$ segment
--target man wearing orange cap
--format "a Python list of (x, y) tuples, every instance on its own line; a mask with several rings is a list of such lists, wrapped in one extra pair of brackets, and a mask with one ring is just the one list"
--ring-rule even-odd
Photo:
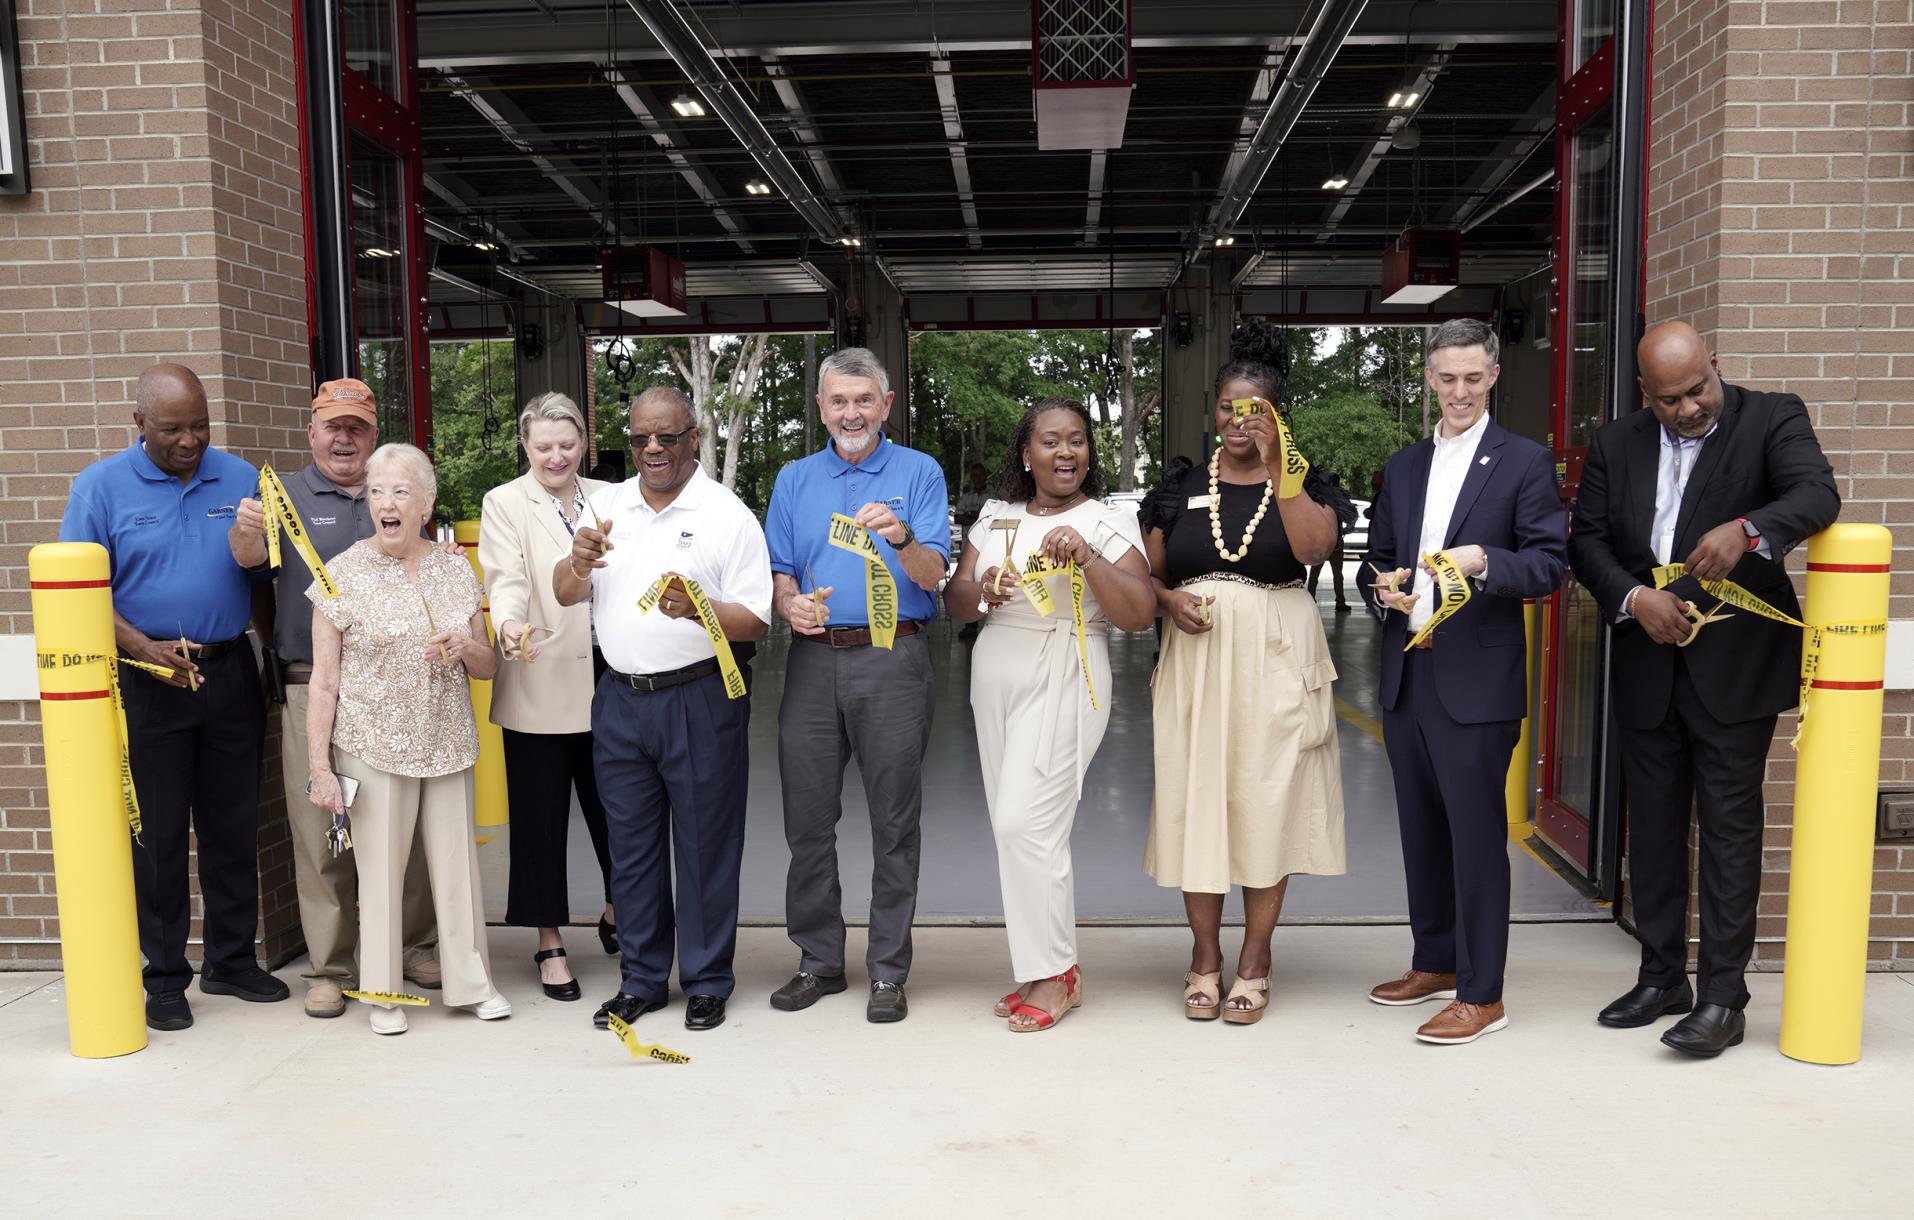
[[(310, 955), (305, 1012), (312, 1017), (336, 1017), (345, 1011), (343, 993), (356, 985), (357, 876), (351, 855), (333, 855), (327, 839), (332, 817), (307, 800), (307, 688), (312, 670), (311, 616), (305, 595), (313, 576), (289, 546), (274, 581), (276, 611), (272, 647), (283, 679), (281, 756), (302, 926)], [(307, 431), (313, 461), (306, 468), (284, 477), (283, 483), (321, 560), (328, 561), (374, 531), (365, 493), (365, 464), (378, 443), (378, 417), (373, 393), (361, 380), (345, 378), (320, 385)], [(415, 845), (405, 880), (403, 915), (406, 978), (425, 988), (437, 988), (441, 976), (435, 948), (436, 928), (422, 850)], [(235, 560), (249, 570), (262, 571), (268, 561), (261, 500), (243, 499), (227, 539)]]

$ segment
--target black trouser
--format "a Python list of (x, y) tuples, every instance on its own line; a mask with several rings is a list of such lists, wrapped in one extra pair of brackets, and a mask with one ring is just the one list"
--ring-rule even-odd
[(1501, 1000), (1507, 951), (1511, 879), (1507, 853), (1506, 774), (1519, 734), (1519, 722), (1457, 723), (1440, 700), (1432, 651), (1413, 649), (1406, 653), (1396, 708), (1384, 712), (1384, 737), (1396, 794), (1416, 971), (1457, 974), (1457, 997), (1465, 1003), (1488, 1004)]
[(215, 659), (198, 661), (204, 681), (196, 693), (128, 667), (121, 667), (130, 765), (145, 826), (133, 849), (141, 949), (145, 958), (144, 983), (149, 993), (185, 990), (194, 975), (185, 955), (191, 918), (188, 869), (189, 828), (196, 837), (197, 871), (203, 907), (203, 961), (222, 968), (257, 966), (254, 947), (258, 915), (257, 832), (265, 713), (258, 672), (249, 644), (243, 643)]
[(592, 733), (524, 733), (506, 729), (503, 738), (510, 817), (510, 865), (505, 923), (523, 927), (561, 927), (570, 923), (567, 845), (572, 793), (574, 786), (603, 880), (604, 901), (610, 902), (610, 860), (604, 807), (600, 800), (593, 764)]
[(1713, 718), (1702, 704), (1682, 660), (1678, 656), (1669, 707), (1661, 723), (1650, 729), (1621, 728), (1622, 762), (1628, 789), (1628, 857), (1636, 927), (1643, 947), (1639, 982), (1656, 987), (1676, 986), (1685, 978), (1689, 882), (1688, 831), (1691, 802), (1699, 825), (1701, 939), (1697, 982), (1698, 1000), (1740, 1010), (1749, 998), (1742, 979), (1753, 950), (1760, 882), (1764, 819), (1763, 776), (1777, 718), (1770, 716), (1728, 725)]

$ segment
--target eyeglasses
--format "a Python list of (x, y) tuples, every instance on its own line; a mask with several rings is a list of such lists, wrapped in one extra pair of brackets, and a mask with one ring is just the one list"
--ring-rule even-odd
[(695, 426), (675, 432), (669, 433), (664, 432), (652, 433), (637, 432), (629, 434), (629, 441), (634, 450), (641, 451), (648, 449), (654, 441), (662, 448), (671, 449), (692, 432), (696, 430)]

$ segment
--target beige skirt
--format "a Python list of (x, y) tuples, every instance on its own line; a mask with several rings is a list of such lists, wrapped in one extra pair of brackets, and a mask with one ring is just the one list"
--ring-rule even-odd
[(1143, 868), (1160, 885), (1192, 892), (1225, 893), (1235, 884), (1264, 889), (1295, 873), (1338, 875), (1345, 871), (1344, 810), (1332, 685), (1336, 677), (1314, 599), (1303, 589), (1274, 589), (1236, 580), (1205, 578), (1184, 585), (1185, 591), (1214, 598), (1211, 632), (1193, 636), (1167, 624), (1162, 655), (1152, 680), (1156, 788)]

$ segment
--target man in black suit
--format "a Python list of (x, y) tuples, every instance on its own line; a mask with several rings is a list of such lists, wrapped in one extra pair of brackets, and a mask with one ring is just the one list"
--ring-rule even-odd
[[(1372, 514), (1368, 560), (1379, 584), (1414, 578), (1413, 589), (1378, 588), (1359, 580), (1365, 601), (1383, 620), (1379, 699), (1398, 806), (1414, 947), (1410, 971), (1368, 993), (1378, 1005), (1407, 1005), (1447, 998), (1451, 1004), (1416, 1032), (1420, 1041), (1463, 1044), (1507, 1026), (1502, 991), (1507, 946), (1510, 879), (1507, 851), (1505, 778), (1528, 704), (1523, 599), (1548, 596), (1565, 573), (1563, 515), (1550, 451), (1503, 429), (1487, 416), (1487, 398), (1499, 372), (1496, 335), (1480, 321), (1460, 320), (1437, 327), (1425, 358), (1425, 376), (1442, 404), (1437, 433), (1401, 450), (1386, 464)], [(1443, 552), (1472, 587), (1469, 600), (1426, 635), (1439, 595), (1425, 555)]]
[[(1802, 642), (1801, 629), (1741, 610), (1698, 631), (1687, 610), (1718, 605), (1694, 579), (1729, 579), (1793, 618), (1800, 617), (1795, 593), (1781, 560), (1803, 539), (1835, 521), (1840, 499), (1800, 398), (1726, 385), (1699, 335), (1685, 323), (1669, 322), (1650, 329), (1638, 345), (1639, 387), (1648, 409), (1607, 424), (1594, 435), (1584, 467), (1569, 550), (1574, 572), (1613, 619), (1611, 687), (1628, 795), (1630, 879), (1642, 956), (1638, 985), (1602, 1011), (1597, 1020), (1612, 1027), (1639, 1027), (1670, 1013), (1691, 1013), (1661, 1037), (1664, 1044), (1694, 1056), (1712, 1057), (1743, 1038), (1744, 972), (1753, 948), (1761, 865), (1764, 767), (1779, 713), (1797, 705)], [(1699, 818), (1701, 930), (1698, 1007), (1686, 977), (1689, 812), (1692, 798)], [(1658, 591), (1652, 569), (1678, 561), (1685, 577)]]

